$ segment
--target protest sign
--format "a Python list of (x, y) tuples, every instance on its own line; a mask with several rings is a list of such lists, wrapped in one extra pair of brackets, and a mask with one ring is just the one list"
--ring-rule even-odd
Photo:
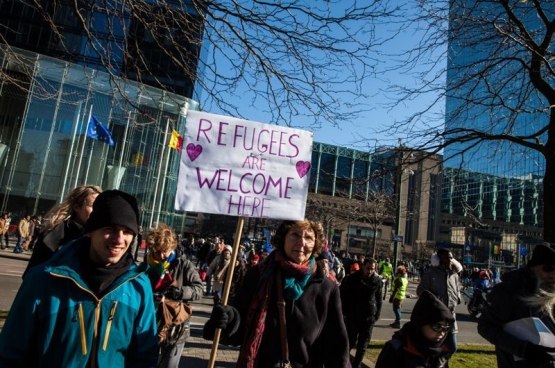
[(304, 219), (311, 165), (313, 134), (308, 131), (254, 122), (230, 117), (189, 110), (187, 114), (186, 128), (180, 162), (175, 208), (180, 210), (228, 215), (233, 216), (296, 220)]

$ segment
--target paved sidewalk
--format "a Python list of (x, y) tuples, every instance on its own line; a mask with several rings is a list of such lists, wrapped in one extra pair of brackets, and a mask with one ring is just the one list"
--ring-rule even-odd
[[(212, 309), (213, 303), (211, 297), (204, 297), (198, 301), (192, 302), (193, 314), (191, 320), (191, 336), (186, 343), (179, 366), (179, 368), (207, 368), (212, 350), (212, 341), (207, 341), (202, 338), (202, 330), (205, 323), (209, 317)], [(218, 368), (234, 368), (237, 360), (239, 349), (231, 346), (219, 345), (214, 366)], [(28, 260), (31, 256), (31, 252), (26, 252), (19, 254), (13, 253), (13, 248), (0, 251), (0, 257)], [(374, 364), (366, 359), (363, 363), (364, 368), (373, 368)]]

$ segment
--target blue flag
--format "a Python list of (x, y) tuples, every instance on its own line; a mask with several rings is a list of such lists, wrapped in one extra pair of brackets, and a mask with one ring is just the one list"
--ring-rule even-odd
[(112, 138), (111, 132), (95, 117), (91, 115), (91, 118), (89, 124), (87, 133), (87, 137), (106, 143), (113, 147), (115, 144)]

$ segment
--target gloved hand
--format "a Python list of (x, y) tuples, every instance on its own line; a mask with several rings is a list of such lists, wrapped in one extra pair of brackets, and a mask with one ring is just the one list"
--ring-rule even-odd
[(206, 323), (203, 330), (203, 335), (204, 339), (211, 340), (213, 339), (214, 333), (216, 328), (222, 329), (223, 335), (231, 336), (238, 330), (240, 323), (240, 319), (239, 312), (233, 307), (219, 303), (214, 306), (211, 316)]
[(394, 299), (393, 294), (389, 299), (389, 303), (393, 303)]
[(534, 344), (527, 342), (524, 353), (524, 358), (525, 358), (538, 363), (550, 361), (555, 361), (555, 356), (551, 354), (555, 354), (555, 348), (551, 348)]
[(227, 305), (222, 305), (220, 302), (213, 307), (212, 313), (210, 317), (210, 321), (214, 327), (220, 329), (225, 330), (228, 324), (234, 317), (235, 308)]
[(183, 294), (181, 288), (175, 286), (171, 286), (164, 292), (164, 296), (167, 298), (178, 301), (181, 300), (182, 300)]

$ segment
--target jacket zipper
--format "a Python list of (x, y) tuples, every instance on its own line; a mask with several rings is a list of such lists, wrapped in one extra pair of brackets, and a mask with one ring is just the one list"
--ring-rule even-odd
[(82, 355), (87, 355), (87, 340), (85, 328), (84, 317), (83, 309), (82, 304), (79, 304), (78, 307), (79, 324), (80, 328), (81, 344), (82, 351)]
[[(82, 287), (75, 279), (71, 277), (58, 274), (54, 272), (50, 272), (50, 276), (51, 275), (55, 277), (65, 278), (70, 280), (74, 282), (77, 287), (92, 295), (94, 299), (95, 307), (95, 317), (94, 328), (93, 345), (91, 351), (91, 367), (97, 367), (97, 360), (96, 347), (98, 344), (98, 329), (100, 321), (100, 305), (103, 298), (110, 294), (116, 290), (124, 284), (140, 276), (140, 275), (145, 272), (141, 272), (132, 277), (130, 277), (124, 282), (119, 285), (114, 289), (109, 292), (101, 299), (98, 299), (91, 291), (87, 289)], [(82, 351), (85, 356), (87, 353), (86, 335), (84, 323), (84, 315), (81, 304), (79, 304), (79, 314), (81, 331), (82, 345)], [(115, 307), (113, 306), (112, 308), (115, 313)]]
[(106, 351), (112, 323), (114, 317), (118, 302), (114, 301), (111, 308), (107, 324), (106, 329), (103, 346), (103, 350)]

